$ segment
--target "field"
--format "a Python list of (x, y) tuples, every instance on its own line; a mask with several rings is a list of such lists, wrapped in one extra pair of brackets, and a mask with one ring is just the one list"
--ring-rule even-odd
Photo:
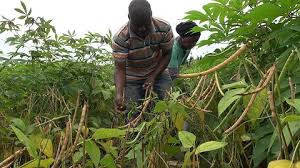
[[(220, 48), (200, 59), (191, 60), (182, 70), (181, 78), (176, 79), (167, 99), (160, 102), (154, 93), (150, 93), (139, 108), (143, 113), (135, 120), (127, 124), (123, 115), (114, 112), (113, 104), (115, 92), (113, 79), (114, 67), (111, 53), (104, 48), (111, 44), (112, 32), (105, 35), (89, 32), (80, 37), (76, 36), (76, 32), (70, 31), (64, 34), (57, 34), (54, 25), (44, 17), (32, 17), (32, 9), (22, 2), (15, 9), (17, 19), (0, 18), (0, 37), (5, 39), (5, 45), (9, 47), (9, 52), (0, 47), (0, 167), (21, 167), (25, 168), (44, 167), (65, 167), (142, 168), (146, 167), (153, 168), (175, 167), (192, 168), (266, 168), (272, 160), (290, 160), (290, 162), (280, 168), (296, 168), (300, 159), (300, 11), (300, 2), (296, 0), (214, 0), (198, 11), (187, 11), (185, 19), (194, 21), (200, 24), (194, 30), (202, 33), (209, 32), (211, 37), (199, 42), (197, 47), (213, 44), (227, 44), (226, 48)], [(187, 130), (183, 129), (186, 122), (190, 125)], [(275, 165), (285, 164), (284, 161)], [(269, 168), (276, 168), (270, 164)]]

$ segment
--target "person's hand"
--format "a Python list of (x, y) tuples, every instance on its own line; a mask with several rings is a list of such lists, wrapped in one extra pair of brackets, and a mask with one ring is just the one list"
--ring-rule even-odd
[(152, 75), (148, 77), (144, 83), (143, 88), (146, 89), (150, 88), (154, 85), (155, 81), (155, 77), (156, 76)]
[(121, 113), (125, 111), (124, 110), (126, 109), (126, 106), (124, 104), (124, 100), (122, 95), (121, 94), (117, 94), (115, 98), (114, 108), (117, 113)]

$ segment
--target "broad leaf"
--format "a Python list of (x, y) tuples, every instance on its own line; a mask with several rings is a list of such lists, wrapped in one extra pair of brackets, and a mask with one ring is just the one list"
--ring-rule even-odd
[(168, 109), (168, 105), (167, 105), (166, 101), (160, 101), (156, 103), (154, 110), (155, 113), (159, 113), (164, 111)]
[(199, 154), (199, 153), (211, 151), (219, 149), (224, 147), (228, 144), (226, 142), (210, 141), (208, 142), (206, 142), (200, 145), (196, 148), (196, 150), (195, 154)]
[(182, 131), (184, 127), (185, 120), (185, 116), (184, 116), (180, 114), (179, 113), (176, 117), (175, 122), (175, 127), (176, 127), (178, 131)]
[(53, 157), (53, 147), (51, 139), (42, 139), (39, 145), (40, 150), (49, 158)]
[[(265, 105), (266, 104), (268, 99), (267, 90), (265, 89), (263, 90), (257, 94), (256, 98), (254, 102), (249, 110), (247, 114), (248, 117), (251, 121), (254, 124), (256, 121), (261, 115), (264, 109)], [(250, 100), (252, 95), (248, 95), (243, 97), (243, 102), (244, 108), (246, 108)]]
[(14, 10), (22, 14), (25, 14), (25, 12), (18, 8), (15, 8)]
[(190, 148), (194, 146), (195, 145), (196, 137), (195, 135), (189, 132), (185, 131), (180, 131), (178, 134), (180, 140), (184, 148)]
[(73, 164), (77, 164), (83, 157), (83, 152), (81, 151), (77, 151), (79, 152), (75, 152), (72, 156), (72, 158)]
[[(289, 125), (292, 136), (293, 136), (297, 135), (296, 134), (300, 129), (300, 122), (298, 121), (294, 121), (296, 122), (292, 122), (286, 123)], [(283, 129), (283, 133), (286, 140), (287, 145), (289, 145), (291, 142), (292, 137), (291, 138), (290, 133), (287, 127), (287, 124)]]
[(13, 124), (15, 126), (21, 130), (21, 131), (25, 132), (26, 130), (26, 126), (24, 122), (22, 122), (24, 121), (18, 118), (13, 118), (11, 121)]
[(115, 129), (111, 128), (99, 128), (101, 129), (97, 129), (95, 133), (94, 133), (92, 137), (95, 139), (104, 139), (115, 138), (119, 138), (125, 136), (126, 132), (126, 130)]
[(100, 142), (100, 143), (104, 149), (106, 153), (111, 154), (116, 158), (117, 158), (118, 154), (117, 148), (112, 145), (112, 142), (111, 144), (109, 140), (108, 142)]
[(235, 89), (227, 91), (224, 96), (220, 101), (218, 104), (218, 112), (220, 116), (233, 102), (234, 102), (238, 99), (242, 97), (242, 96), (238, 95), (244, 93), (245, 91), (245, 89), (243, 88), (237, 88), (239, 89)]
[(49, 158), (52, 158), (53, 156), (53, 145), (51, 139), (44, 138), (42, 134), (34, 134), (29, 136), (30, 139), (35, 145), (36, 143), (36, 147), (44, 154)]
[(237, 88), (246, 88), (248, 86), (244, 79), (243, 80), (236, 82), (224, 85), (222, 87), (223, 90)]
[(85, 145), (86, 149), (87, 152), (92, 161), (96, 168), (97, 167), (98, 167), (100, 160), (100, 152), (99, 148), (95, 143), (93, 140), (88, 140)]
[(25, 3), (21, 1), (20, 2), (25, 12), (27, 13), (27, 9)]
[(36, 159), (28, 162), (21, 166), (20, 168), (35, 168), (39, 166), (39, 167), (44, 168), (50, 168), (50, 167), (54, 161), (54, 159), (52, 158), (48, 158), (50, 159), (46, 159), (40, 160)]
[(292, 122), (299, 121), (300, 121), (300, 115), (289, 115), (285, 117), (282, 119), (283, 124), (284, 123)]
[(186, 12), (187, 16), (184, 17), (184, 19), (193, 20), (191, 21), (195, 20), (198, 20), (202, 22), (206, 21), (207, 19), (208, 21), (208, 16), (199, 11), (193, 10)]
[(38, 156), (36, 149), (36, 147), (32, 141), (21, 131), (17, 128), (11, 125), (11, 127), (17, 136), (18, 138), (21, 142), (22, 143), (25, 145), (29, 153), (32, 157), (37, 158)]
[(185, 153), (184, 160), (182, 167), (183, 168), (189, 168), (191, 165), (191, 156), (194, 154), (192, 152), (188, 151)]
[(270, 135), (268, 135), (258, 140), (257, 141), (255, 144), (254, 150), (253, 151), (253, 155), (254, 167), (256, 167), (266, 158), (267, 154), (267, 148), (268, 150), (270, 140), (272, 136)]
[(245, 16), (245, 20), (251, 20), (252, 23), (255, 24), (264, 20), (267, 19), (269, 23), (273, 21), (276, 18), (280, 16), (285, 12), (283, 9), (276, 5), (269, 3), (265, 3), (257, 7), (252, 10), (247, 14)]
[(300, 99), (296, 99), (292, 100), (290, 99), (286, 99), (286, 102), (290, 105), (294, 107), (297, 111), (299, 114), (300, 112)]
[(110, 154), (105, 155), (101, 160), (100, 163), (102, 167), (107, 168), (116, 168), (116, 166), (115, 162), (113, 158)]

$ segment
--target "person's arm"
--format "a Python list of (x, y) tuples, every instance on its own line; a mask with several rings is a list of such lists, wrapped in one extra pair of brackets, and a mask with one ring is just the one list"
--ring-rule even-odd
[(112, 45), (113, 54), (112, 54), (114, 59), (115, 65), (115, 70), (114, 77), (116, 93), (115, 98), (115, 110), (118, 112), (124, 111), (125, 110), (124, 99), (124, 92), (126, 80), (126, 60), (128, 56), (128, 50), (126, 42), (122, 41), (118, 36), (114, 37)]
[(187, 50), (185, 54), (182, 59), (181, 64), (181, 65), (185, 64), (187, 59), (189, 56), (191, 50)]
[(171, 57), (173, 42), (174, 41), (173, 37), (173, 33), (171, 29), (171, 27), (167, 34), (166, 35), (164, 39), (160, 45), (161, 51), (158, 62), (159, 63), (154, 72), (152, 72), (152, 73), (145, 82), (144, 87), (145, 88), (146, 88), (153, 85), (156, 78), (159, 75), (166, 69), (170, 61)]
[(159, 65), (155, 71), (153, 72), (153, 76), (155, 77), (161, 74), (167, 67), (169, 63), (171, 58), (171, 54), (172, 50), (170, 48), (169, 50), (162, 52), (162, 56), (161, 57), (158, 61), (159, 61)]
[(124, 91), (126, 79), (126, 62), (121, 62), (115, 61), (115, 69), (114, 78), (116, 91), (115, 100), (116, 105), (115, 110), (119, 112), (125, 110), (124, 99)]

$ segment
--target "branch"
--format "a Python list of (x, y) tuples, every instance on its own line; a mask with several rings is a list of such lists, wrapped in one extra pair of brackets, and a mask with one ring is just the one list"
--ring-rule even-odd
[(23, 148), (17, 151), (12, 155), (10, 156), (6, 159), (0, 163), (0, 167), (1, 167), (7, 164), (8, 162), (22, 154), (25, 150), (27, 148)]

